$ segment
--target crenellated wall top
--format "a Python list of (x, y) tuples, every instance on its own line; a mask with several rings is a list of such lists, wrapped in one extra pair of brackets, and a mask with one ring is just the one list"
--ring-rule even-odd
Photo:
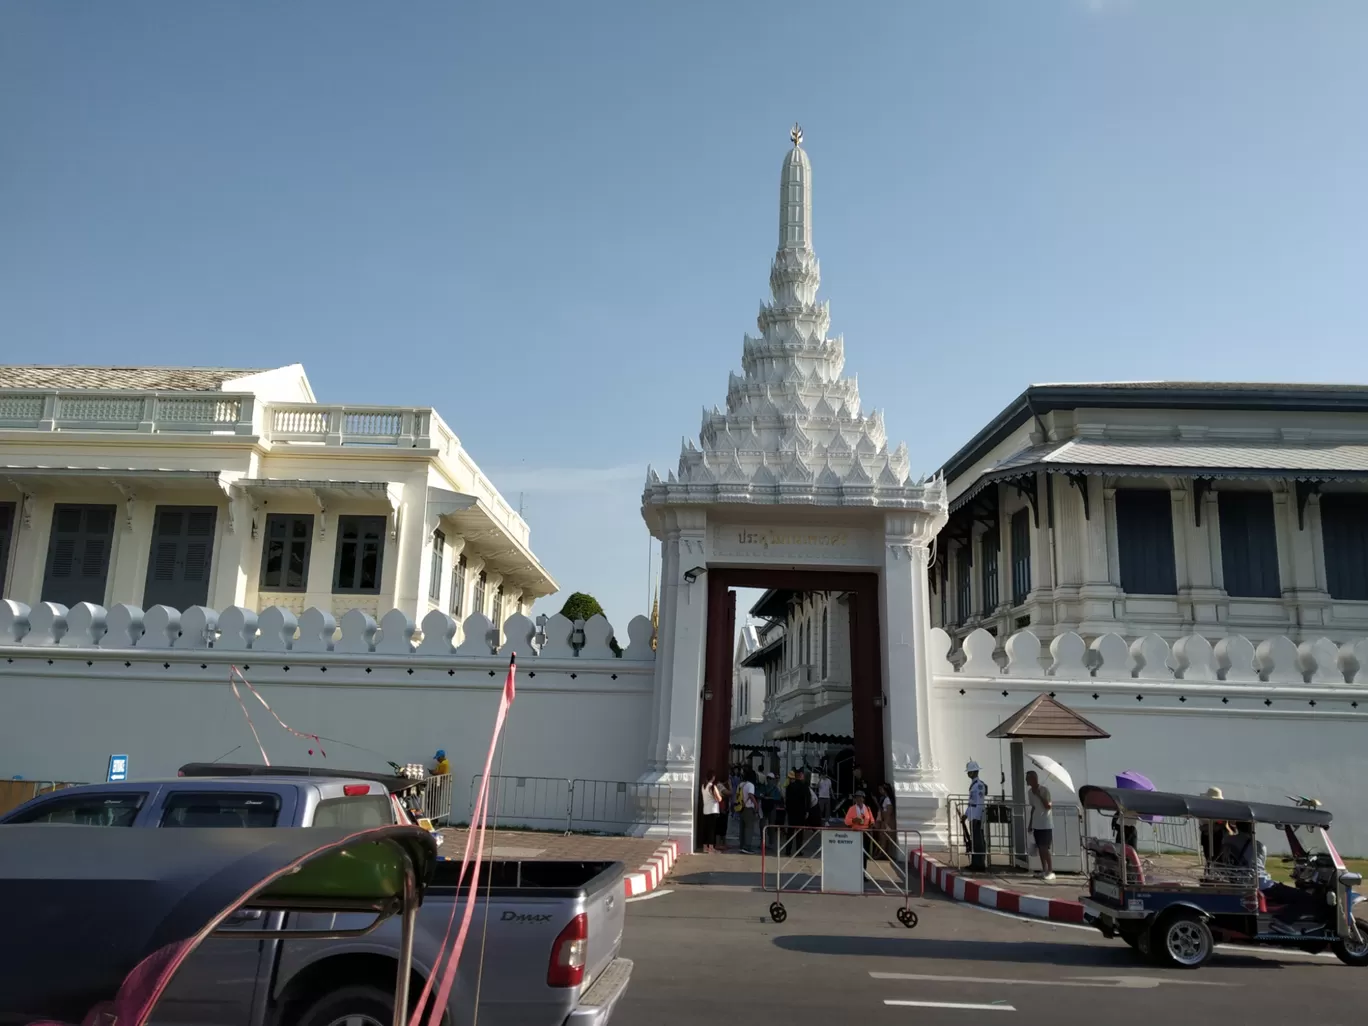
[(940, 679), (993, 678), (1038, 678), (1249, 683), (1253, 684), (1368, 685), (1368, 637), (1337, 643), (1325, 637), (1296, 644), (1284, 636), (1269, 638), (1256, 645), (1236, 634), (1211, 642), (1198, 635), (1183, 636), (1171, 645), (1156, 633), (1128, 640), (1117, 634), (1105, 634), (1088, 641), (1070, 631), (1054, 637), (1047, 647), (1028, 629), (1012, 634), (999, 649), (997, 638), (982, 628), (969, 633), (957, 649), (944, 629), (931, 628), (928, 637), (932, 674)]
[(13, 599), (0, 600), (0, 646), (159, 650), (194, 650), (439, 656), (507, 661), (511, 657), (522, 659), (581, 659), (640, 665), (654, 662), (650, 619), (640, 615), (630, 620), (620, 657), (614, 650), (615, 630), (603, 615), (573, 621), (556, 613), (539, 624), (518, 612), (508, 616), (499, 630), (484, 614), (474, 613), (461, 624), (464, 640), (456, 645), (457, 622), (443, 611), (430, 611), (418, 626), (405, 612), (394, 608), (378, 620), (357, 608), (336, 619), (331, 612), (313, 606), (299, 615), (275, 605), (259, 612), (236, 606), (219, 611), (199, 606), (180, 611), (162, 605), (146, 610), (125, 603), (108, 608), (84, 602), (69, 608), (49, 602), (30, 607)]

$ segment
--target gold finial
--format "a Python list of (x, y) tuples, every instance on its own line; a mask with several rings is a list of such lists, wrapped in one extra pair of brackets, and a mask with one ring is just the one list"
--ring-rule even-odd
[(651, 647), (653, 651), (657, 651), (658, 638), (659, 616), (659, 576), (657, 573), (656, 580), (656, 594), (653, 603), (651, 614), (652, 635), (651, 638)]
[(803, 132), (799, 124), (795, 123), (790, 133), (791, 139), (795, 147), (800, 146), (803, 140)]

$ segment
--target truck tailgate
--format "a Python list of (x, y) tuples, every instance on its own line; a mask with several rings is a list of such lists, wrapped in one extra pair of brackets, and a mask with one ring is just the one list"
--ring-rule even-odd
[[(630, 963), (614, 961), (620, 948), (625, 918), (622, 863), (601, 862), (494, 862), (489, 865), (491, 886), (480, 890), (449, 1003), (453, 1026), (474, 1023), (477, 992), (481, 1026), (562, 1026), (580, 1007), (582, 996), (604, 1003), (602, 1009), (585, 1007), (575, 1021), (602, 1022), (632, 971)], [(429, 975), (456, 902), (455, 934), (467, 891), (456, 887), (459, 862), (438, 862), (437, 874), (418, 913), (414, 952), (415, 971)], [(277, 993), (312, 965), (345, 955), (397, 951), (398, 921), (392, 919), (367, 936), (341, 941), (290, 941), (283, 944), (276, 981)], [(579, 987), (552, 987), (547, 980), (553, 952), (563, 930), (581, 913), (588, 918), (588, 939), (584, 979)], [(318, 925), (303, 916), (291, 918), (295, 929)], [(589, 992), (601, 975), (605, 986)]]

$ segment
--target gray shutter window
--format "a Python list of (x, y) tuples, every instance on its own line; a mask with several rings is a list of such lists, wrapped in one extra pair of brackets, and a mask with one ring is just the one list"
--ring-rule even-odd
[(995, 524), (981, 536), (981, 587), (982, 611), (984, 615), (990, 615), (999, 605), (999, 569), (1000, 535)]
[(1014, 513), (1010, 522), (1010, 536), (1012, 571), (1012, 605), (1018, 606), (1026, 602), (1031, 588), (1031, 548), (1029, 510), (1023, 508)]
[(334, 565), (333, 593), (376, 594), (380, 592), (385, 537), (387, 522), (384, 516), (344, 516), (339, 517), (338, 536)]
[(971, 554), (967, 545), (956, 550), (956, 568), (958, 589), (957, 598), (957, 621), (962, 623), (970, 616), (971, 584)]
[(111, 505), (90, 505), (60, 504), (54, 507), (45, 575), (42, 591), (42, 601), (60, 604), (69, 608), (82, 601), (104, 605), (106, 585), (115, 523), (115, 507)]
[(1220, 531), (1224, 585), (1227, 594), (1236, 597), (1256, 597), (1279, 598), (1281, 594), (1273, 500), (1271, 493), (1260, 492), (1220, 491), (1218, 495)]
[(1115, 497), (1121, 588), (1131, 594), (1176, 595), (1177, 591), (1173, 525), (1172, 500), (1168, 491), (1141, 489), (1117, 489)]
[(313, 528), (313, 514), (268, 514), (262, 553), (262, 566), (259, 582), (260, 590), (303, 592), (307, 586)]
[(5, 597), (6, 572), (8, 567), (11, 537), (13, 532), (15, 505), (11, 503), (0, 503), (0, 598)]
[(217, 509), (212, 506), (157, 506), (155, 513), (152, 539), (143, 602), (145, 610), (159, 604), (181, 611), (207, 603)]
[(1331, 494), (1322, 494), (1320, 501), (1322, 538), (1329, 594), (1340, 600), (1368, 600), (1368, 496), (1357, 494)]

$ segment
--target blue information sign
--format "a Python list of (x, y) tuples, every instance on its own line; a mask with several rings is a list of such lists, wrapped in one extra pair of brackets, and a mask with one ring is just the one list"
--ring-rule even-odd
[(112, 754), (109, 759), (107, 778), (107, 782), (119, 782), (127, 780), (128, 774), (129, 757), (125, 754)]

